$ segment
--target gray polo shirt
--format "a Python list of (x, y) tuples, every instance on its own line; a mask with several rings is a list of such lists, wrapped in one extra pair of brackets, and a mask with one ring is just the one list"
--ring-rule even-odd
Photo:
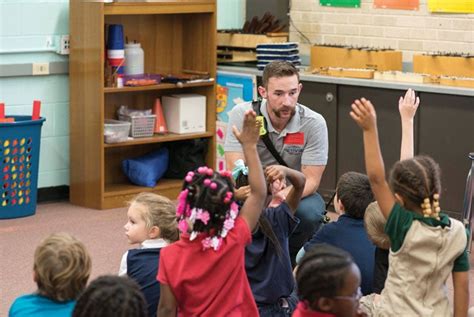
[[(328, 157), (328, 134), (325, 119), (319, 114), (301, 104), (297, 104), (295, 114), (288, 123), (286, 127), (279, 133), (272, 127), (266, 108), (266, 100), (263, 100), (261, 106), (261, 113), (265, 116), (267, 123), (267, 129), (270, 138), (279, 154), (291, 168), (301, 171), (301, 165), (326, 165)], [(232, 126), (236, 126), (240, 130), (242, 126), (245, 111), (252, 108), (251, 102), (247, 102), (236, 105), (229, 113), (229, 119), (227, 133), (224, 148), (225, 152), (242, 152), (242, 147), (232, 132)], [(258, 141), (257, 148), (263, 167), (279, 163), (276, 160), (268, 150), (262, 140)]]

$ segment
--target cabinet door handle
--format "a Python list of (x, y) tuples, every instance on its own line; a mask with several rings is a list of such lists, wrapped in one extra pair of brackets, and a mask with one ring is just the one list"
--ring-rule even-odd
[(329, 91), (326, 95), (326, 101), (329, 103), (333, 101), (334, 99), (334, 95), (330, 92)]

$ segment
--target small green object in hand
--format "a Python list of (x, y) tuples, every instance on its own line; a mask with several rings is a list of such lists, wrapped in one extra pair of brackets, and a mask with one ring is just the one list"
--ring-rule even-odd
[(257, 116), (256, 119), (257, 122), (260, 122), (260, 126), (259, 135), (265, 135), (267, 132), (264, 125), (264, 117), (262, 116)]

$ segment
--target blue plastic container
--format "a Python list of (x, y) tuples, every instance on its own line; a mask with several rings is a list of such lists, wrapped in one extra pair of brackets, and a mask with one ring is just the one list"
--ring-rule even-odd
[(37, 196), (37, 184), (38, 178), (41, 129), (45, 119), (31, 120), (31, 116), (9, 116), (15, 119), (15, 123), (0, 123), (0, 182), (1, 186), (0, 190), (1, 194), (0, 199), (0, 219), (15, 218), (29, 216), (34, 214), (36, 210)]
[(107, 49), (110, 50), (123, 50), (124, 48), (124, 41), (123, 26), (120, 24), (110, 24), (108, 28)]

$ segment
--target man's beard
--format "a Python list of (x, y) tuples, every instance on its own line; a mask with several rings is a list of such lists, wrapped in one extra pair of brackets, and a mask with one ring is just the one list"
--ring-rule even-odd
[[(287, 109), (282, 110), (284, 109), (276, 110), (272, 109), (272, 111), (277, 118), (281, 118), (281, 112)], [(294, 108), (292, 109), (291, 110), (290, 117), (291, 117), (296, 113), (296, 109)]]

